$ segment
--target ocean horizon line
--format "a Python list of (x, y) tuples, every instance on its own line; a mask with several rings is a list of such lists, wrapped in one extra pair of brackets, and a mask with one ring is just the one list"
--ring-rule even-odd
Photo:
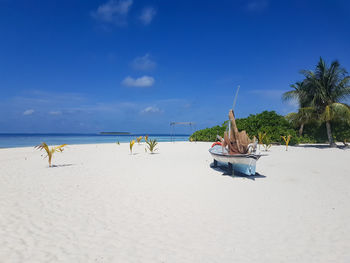
[(31, 135), (60, 135), (65, 136), (63, 135), (74, 136), (74, 135), (81, 136), (85, 136), (83, 135), (90, 136), (137, 136), (146, 136), (144, 135), (153, 136), (189, 136), (192, 134), (185, 134), (181, 133), (177, 134), (165, 133), (139, 133), (119, 134), (102, 134), (99, 132), (95, 133), (0, 133), (0, 136), (5, 135), (19, 135), (21, 136), (26, 135), (30, 136)]
[(112, 143), (119, 143), (128, 142), (135, 139), (136, 137), (148, 135), (150, 139), (155, 139), (159, 142), (185, 141), (189, 141), (189, 134), (148, 134), (144, 133), (126, 134), (122, 134), (114, 135), (116, 134), (82, 133), (83, 134), (75, 133), (0, 133), (0, 148), (5, 148), (26, 147), (35, 146), (43, 142), (52, 145), (71, 144), (69, 145), (78, 144), (89, 144)]

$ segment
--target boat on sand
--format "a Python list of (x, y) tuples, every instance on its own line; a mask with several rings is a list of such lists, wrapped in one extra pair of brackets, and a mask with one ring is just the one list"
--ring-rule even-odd
[(230, 109), (229, 116), (229, 130), (224, 133), (224, 139), (218, 136), (219, 142), (213, 144), (209, 151), (214, 160), (214, 167), (218, 166), (218, 162), (224, 163), (228, 164), (229, 173), (231, 174), (236, 172), (246, 176), (255, 175), (256, 171), (256, 162), (263, 155), (257, 152), (257, 141), (255, 137), (251, 140), (245, 131), (239, 132), (235, 121), (234, 111)]

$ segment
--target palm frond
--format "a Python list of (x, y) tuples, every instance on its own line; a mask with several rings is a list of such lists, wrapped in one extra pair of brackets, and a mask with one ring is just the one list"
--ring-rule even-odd
[(332, 119), (344, 120), (345, 121), (350, 122), (350, 108), (348, 105), (341, 103), (332, 103), (329, 108), (331, 109), (332, 113)]
[(285, 101), (294, 100), (298, 101), (299, 97), (297, 91), (293, 90), (291, 91), (289, 91), (282, 94), (282, 100)]
[(46, 152), (48, 156), (50, 154), (50, 150), (48, 146), (45, 142), (42, 142), (42, 143), (34, 147), (36, 149), (40, 150), (44, 149)]
[(129, 146), (131, 154), (132, 154), (132, 150), (135, 143), (135, 140), (131, 140), (129, 144)]
[(293, 112), (288, 114), (284, 117), (291, 123), (296, 123), (298, 119), (298, 113)]
[(68, 144), (64, 144), (59, 146), (49, 148), (49, 146), (44, 142), (41, 143), (41, 144), (34, 147), (35, 149), (42, 150), (44, 149), (45, 150), (47, 155), (46, 154), (45, 158), (48, 157), (49, 167), (51, 167), (51, 163), (53, 155), (56, 152), (63, 152), (64, 149), (63, 148)]
[(152, 153), (157, 150), (158, 150), (156, 147), (158, 143), (156, 139), (151, 139), (147, 141), (146, 140), (148, 150)]
[(65, 144), (58, 146), (54, 147), (54, 151), (61, 152), (63, 152), (65, 146), (67, 146), (67, 144)]

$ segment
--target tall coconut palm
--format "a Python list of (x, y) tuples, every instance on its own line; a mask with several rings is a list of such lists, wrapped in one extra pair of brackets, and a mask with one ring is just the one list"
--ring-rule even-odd
[(309, 106), (313, 107), (321, 121), (326, 123), (327, 134), (330, 145), (335, 146), (332, 134), (331, 123), (332, 120), (341, 119), (350, 122), (350, 107), (343, 102), (350, 96), (350, 77), (345, 69), (341, 67), (338, 61), (333, 61), (329, 67), (326, 64), (324, 60), (320, 58), (315, 71), (303, 70), (302, 73), (306, 78), (303, 82), (307, 91), (307, 97), (309, 101)]
[(307, 85), (303, 82), (297, 82), (289, 86), (294, 89), (293, 90), (286, 92), (281, 96), (284, 101), (292, 100), (296, 100), (299, 105), (299, 109), (297, 113), (291, 113), (286, 116), (286, 119), (292, 123), (297, 127), (299, 127), (299, 136), (301, 136), (303, 132), (304, 126), (307, 123), (313, 118), (314, 113), (314, 109), (311, 107), (309, 105), (312, 99), (311, 94), (307, 91), (309, 91)]

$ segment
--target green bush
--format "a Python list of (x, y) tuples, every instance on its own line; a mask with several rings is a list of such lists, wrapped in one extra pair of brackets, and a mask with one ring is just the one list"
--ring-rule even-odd
[[(305, 125), (304, 132), (302, 137), (300, 137), (301, 143), (327, 143), (328, 139), (326, 131), (325, 123), (320, 124), (316, 121)], [(333, 121), (331, 122), (332, 132), (335, 141), (342, 142), (349, 142), (350, 140), (350, 124), (344, 121)]]
[(331, 125), (333, 130), (333, 134), (335, 139), (335, 141), (343, 142), (345, 144), (349, 142), (350, 142), (350, 124), (346, 122), (332, 122)]
[(291, 145), (297, 144), (299, 142), (298, 137), (296, 131), (290, 123), (283, 116), (279, 115), (274, 111), (265, 111), (261, 113), (254, 115), (249, 115), (247, 118), (237, 119), (236, 123), (239, 130), (246, 130), (246, 131), (250, 137), (258, 137), (259, 132), (266, 133), (272, 143), (284, 143), (281, 136), (285, 136), (292, 135), (291, 139), (290, 144)]
[(200, 130), (195, 132), (190, 136), (190, 140), (197, 141), (207, 141), (212, 142), (216, 141), (217, 135), (224, 136), (224, 132), (226, 129), (226, 125), (224, 124), (221, 126), (218, 125), (211, 128), (208, 128)]
[[(294, 127), (291, 123), (286, 120), (284, 116), (279, 115), (274, 111), (265, 111), (259, 114), (250, 115), (246, 118), (237, 119), (236, 122), (239, 131), (245, 130), (250, 137), (258, 137), (259, 132), (265, 133), (271, 143), (279, 144), (280, 143), (285, 144), (281, 136), (285, 136), (292, 135), (289, 145), (294, 145), (300, 143), (326, 143), (328, 140), (326, 132), (325, 123), (321, 124), (316, 121), (311, 122), (305, 125), (304, 128), (303, 136), (298, 136), (298, 131), (299, 127)], [(225, 131), (227, 128), (228, 120), (221, 125), (197, 131), (190, 136), (190, 140), (203, 141), (208, 141), (215, 142), (217, 135), (223, 136)], [(340, 142), (350, 142), (350, 124), (345, 122), (333, 121), (331, 123), (334, 139)]]
[(325, 123), (321, 124), (316, 121), (314, 121), (309, 123), (304, 126), (303, 136), (300, 137), (300, 143), (324, 143), (328, 141), (328, 139), (326, 131)]
[[(289, 122), (282, 116), (273, 111), (266, 111), (255, 115), (251, 115), (246, 118), (237, 119), (236, 122), (237, 126), (240, 131), (246, 130), (247, 134), (252, 138), (257, 137), (259, 132), (266, 132), (269, 138), (272, 143), (283, 143), (281, 136), (285, 136), (290, 135), (292, 136), (290, 144), (292, 145), (298, 143), (298, 139), (297, 134), (295, 130)], [(223, 136), (224, 132), (227, 128), (228, 121), (220, 126), (217, 126), (197, 131), (191, 135), (190, 139), (200, 141), (215, 141), (217, 135)]]

